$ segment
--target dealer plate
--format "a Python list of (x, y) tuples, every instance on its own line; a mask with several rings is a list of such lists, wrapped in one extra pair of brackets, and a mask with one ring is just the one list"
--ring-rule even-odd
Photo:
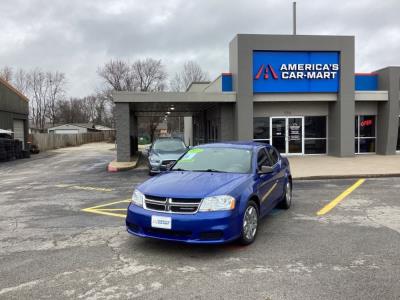
[(153, 215), (152, 217), (151, 215), (151, 226), (155, 228), (170, 229), (172, 228), (172, 222), (171, 217), (157, 216)]

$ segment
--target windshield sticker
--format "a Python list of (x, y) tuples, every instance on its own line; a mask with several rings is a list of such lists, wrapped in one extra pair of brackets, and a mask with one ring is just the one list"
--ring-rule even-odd
[(203, 152), (205, 150), (201, 149), (195, 148), (197, 149), (192, 149), (187, 152), (186, 155), (179, 161), (186, 162), (191, 162), (193, 161), (195, 156), (199, 153)]
[(195, 153), (199, 153), (204, 151), (204, 149), (198, 148), (194, 148), (196, 149), (192, 149), (188, 151), (188, 154)]

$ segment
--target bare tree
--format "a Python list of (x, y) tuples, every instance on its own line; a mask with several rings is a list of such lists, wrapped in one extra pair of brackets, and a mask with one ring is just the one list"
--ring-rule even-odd
[(57, 122), (57, 102), (61, 101), (61, 100), (65, 95), (65, 89), (66, 79), (64, 73), (56, 72), (55, 73), (47, 72), (45, 76), (46, 76), (47, 93), (46, 98), (46, 103), (47, 107), (46, 112), (46, 116), (53, 125)]
[(100, 77), (102, 77), (109, 87), (116, 91), (159, 91), (164, 90), (166, 85), (165, 81), (167, 76), (164, 65), (162, 64), (161, 60), (156, 60), (151, 58), (147, 58), (143, 60), (136, 60), (131, 66), (128, 61), (116, 60), (111, 60), (102, 67), (99, 68), (98, 73)]
[(57, 117), (60, 122), (65, 123), (89, 123), (89, 117), (85, 108), (85, 105), (81, 98), (72, 98), (66, 99), (61, 101), (57, 103), (58, 108), (57, 111), (58, 116)]
[(57, 102), (56, 115), (56, 119), (61, 122), (70, 123), (91, 123), (109, 126), (113, 126), (114, 123), (113, 118), (113, 104), (108, 93), (98, 93), (80, 98), (75, 98), (65, 99)]
[(114, 104), (112, 100), (111, 92), (109, 91), (104, 91), (104, 92), (96, 94), (96, 106), (95, 104), (96, 117), (94, 120), (97, 124), (101, 124), (110, 126), (113, 122), (113, 108)]
[(11, 83), (12, 81), (13, 76), (13, 72), (12, 68), (8, 66), (4, 66), (1, 70), (0, 68), (0, 78), (1, 78), (7, 82)]
[(30, 99), (30, 114), (31, 120), (35, 127), (40, 129), (44, 129), (47, 122), (54, 123), (57, 121), (57, 111), (58, 107), (57, 103), (62, 100), (65, 94), (65, 87), (66, 81), (64, 73), (56, 72), (45, 72), (38, 68), (27, 73), (21, 70), (18, 73), (17, 79), (23, 88), (25, 86)]
[(171, 81), (170, 86), (171, 90), (176, 91), (185, 91), (189, 86), (193, 82), (198, 82), (210, 80), (208, 74), (204, 71), (202, 69), (199, 64), (194, 61), (186, 61), (183, 66), (182, 71), (178, 73), (177, 72)]
[(39, 69), (35, 69), (27, 74), (28, 82), (31, 95), (31, 101), (30, 105), (32, 122), (37, 128), (42, 129), (45, 127), (47, 110), (48, 106), (47, 105), (47, 99), (48, 87), (45, 73)]
[(15, 72), (14, 76), (13, 83), (16, 88), (22, 93), (26, 95), (29, 91), (29, 83), (28, 81), (27, 74), (23, 69), (19, 69)]
[(114, 90), (119, 91), (132, 91), (134, 88), (134, 77), (129, 63), (121, 60), (111, 60), (102, 67), (98, 69), (99, 76), (103, 78), (107, 84), (109, 84)]
[[(95, 104), (89, 109), (96, 109), (96, 115), (95, 122), (111, 126), (115, 124), (114, 115), (114, 104), (112, 100), (112, 91), (136, 91), (149, 92), (162, 91), (166, 89), (166, 82), (167, 74), (161, 60), (156, 60), (151, 58), (147, 58), (143, 60), (137, 60), (132, 64), (126, 61), (118, 60), (112, 60), (108, 62), (102, 67), (99, 68), (98, 72), (99, 76), (103, 78), (108, 87), (105, 90), (97, 93)], [(155, 115), (148, 118), (149, 125), (148, 130), (152, 139), (154, 138), (154, 134), (161, 118)]]
[(165, 68), (161, 61), (150, 58), (147, 58), (143, 60), (139, 60), (135, 61), (132, 65), (132, 71), (134, 75), (138, 89), (143, 92), (161, 91), (165, 89), (165, 81), (167, 77), (167, 73), (165, 72)]
[(186, 90), (186, 87), (183, 81), (183, 78), (180, 73), (175, 73), (174, 77), (172, 79), (169, 84), (170, 86), (170, 90), (172, 90), (174, 92), (182, 92)]

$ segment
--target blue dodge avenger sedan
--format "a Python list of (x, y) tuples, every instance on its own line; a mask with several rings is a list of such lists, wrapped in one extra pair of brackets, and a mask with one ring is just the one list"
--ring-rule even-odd
[(292, 197), (292, 179), (288, 160), (280, 155), (273, 146), (251, 142), (233, 142), (208, 144), (195, 147), (189, 150), (166, 172), (150, 179), (140, 185), (134, 190), (131, 203), (128, 209), (126, 224), (128, 232), (136, 236), (191, 243), (223, 243), (239, 239), (242, 244), (250, 244), (255, 240), (260, 219), (267, 214), (276, 206), (286, 209), (290, 208)]

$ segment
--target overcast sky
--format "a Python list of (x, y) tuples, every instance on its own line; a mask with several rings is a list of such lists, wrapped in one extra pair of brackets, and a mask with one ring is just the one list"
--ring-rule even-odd
[[(228, 71), (228, 44), (236, 33), (290, 34), (292, 29), (291, 10), (292, 1), (284, 0), (128, 0), (0, 0), (0, 67), (6, 65), (16, 68), (31, 69), (37, 67), (47, 70), (56, 70), (66, 73), (68, 84), (67, 90), (70, 96), (84, 96), (101, 87), (101, 81), (96, 72), (99, 66), (113, 58), (127, 59), (133, 61), (139, 58), (150, 57), (162, 59), (171, 77), (181, 66), (184, 61), (190, 59), (197, 61), (209, 74), (212, 79), (222, 72)], [(297, 0), (298, 34), (313, 34), (356, 35), (356, 72), (366, 72), (390, 65), (400, 65), (400, 0)]]

